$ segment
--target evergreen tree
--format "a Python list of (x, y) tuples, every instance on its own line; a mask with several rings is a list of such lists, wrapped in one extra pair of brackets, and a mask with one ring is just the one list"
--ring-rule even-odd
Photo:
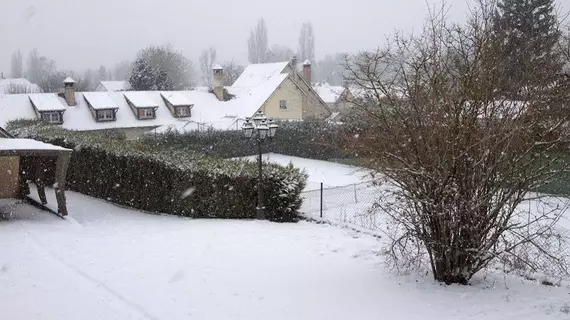
[(562, 64), (560, 55), (555, 49), (560, 37), (558, 18), (555, 13), (554, 0), (499, 0), (495, 20), (495, 34), (499, 50), (499, 57), (502, 61), (503, 68), (501, 85), (503, 90), (511, 94), (521, 93), (527, 86), (540, 87), (552, 83), (561, 70)]
[(155, 90), (155, 75), (152, 68), (149, 64), (145, 59), (140, 58), (135, 61), (129, 81), (131, 85), (132, 90), (139, 91)]

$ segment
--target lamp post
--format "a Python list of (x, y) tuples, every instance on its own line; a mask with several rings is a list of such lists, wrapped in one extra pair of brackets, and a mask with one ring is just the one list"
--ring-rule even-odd
[(263, 190), (262, 181), (262, 145), (269, 137), (270, 141), (275, 136), (278, 126), (272, 119), (267, 119), (260, 109), (254, 116), (253, 118), (246, 118), (246, 120), (242, 127), (243, 134), (246, 139), (255, 139), (258, 147), (258, 167), (259, 171), (258, 182), (258, 201), (256, 213), (256, 218), (261, 220), (265, 219)]

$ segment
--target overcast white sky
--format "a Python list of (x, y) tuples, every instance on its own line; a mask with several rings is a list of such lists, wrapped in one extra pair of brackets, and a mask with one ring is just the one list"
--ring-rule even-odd
[[(171, 43), (195, 62), (200, 51), (209, 46), (216, 47), (220, 61), (233, 58), (245, 64), (247, 60), (247, 38), (250, 30), (261, 16), (266, 19), (270, 44), (285, 44), (296, 50), (300, 27), (303, 21), (311, 21), (314, 27), (317, 59), (328, 53), (374, 48), (383, 42), (386, 35), (395, 30), (410, 30), (419, 28), (427, 12), (427, 3), (438, 4), (439, 0), (289, 0), (284, 1), (262, 0), (31, 0), (0, 0), (0, 70), (9, 73), (11, 52), (20, 48), (25, 56), (29, 50), (35, 47), (41, 54), (56, 60), (60, 68), (73, 69), (96, 68), (102, 64), (110, 67), (119, 61), (133, 58), (138, 50), (148, 45)], [(463, 19), (470, 0), (448, 0), (452, 7), (450, 14), (453, 19)], [(557, 0), (561, 7), (570, 9), (570, 0)]]

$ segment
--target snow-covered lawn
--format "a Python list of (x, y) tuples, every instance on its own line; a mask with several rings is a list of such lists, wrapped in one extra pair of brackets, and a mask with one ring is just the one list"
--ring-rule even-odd
[[(478, 275), (471, 286), (446, 286), (435, 283), (429, 276), (399, 276), (384, 267), (380, 240), (369, 235), (329, 225), (304, 222), (296, 224), (278, 224), (258, 221), (194, 220), (170, 216), (150, 215), (68, 191), (69, 218), (65, 220), (27, 205), (0, 200), (0, 248), (0, 319), (80, 319), (84, 320), (107, 319), (264, 319), (404, 319), (408, 320), (449, 319), (570, 319), (570, 299), (568, 288), (543, 286), (517, 277), (491, 273)], [(271, 159), (287, 163), (291, 161), (309, 171), (311, 181), (333, 185), (358, 182), (360, 172), (349, 166), (270, 154)], [(55, 204), (53, 190), (48, 190), (48, 199)]]
[(562, 311), (568, 298), (568, 289), (537, 285), (520, 279), (489, 274), (486, 280), (475, 280), (473, 286), (440, 286), (429, 278), (397, 276), (384, 268), (382, 256), (378, 255), (379, 243), (375, 238), (332, 226), (307, 223), (283, 224), (254, 221), (194, 220), (146, 214), (123, 208), (69, 191), (68, 200), (71, 217), (65, 220), (27, 205), (12, 205), (2, 201), (0, 211), (7, 212), (0, 223), (0, 308), (3, 319), (169, 319), (420, 319), (547, 319), (568, 317)]

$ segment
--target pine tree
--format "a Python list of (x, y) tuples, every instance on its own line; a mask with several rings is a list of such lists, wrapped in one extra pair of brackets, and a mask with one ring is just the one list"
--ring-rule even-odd
[(151, 67), (146, 60), (140, 58), (135, 61), (129, 81), (133, 90), (138, 91), (154, 90), (155, 85), (156, 83), (155, 79), (155, 75)]
[[(558, 18), (555, 13), (554, 0), (499, 0), (495, 21), (495, 33), (499, 46), (499, 57), (502, 61), (503, 68), (502, 73), (502, 89), (511, 94), (519, 93), (528, 86), (539, 87), (552, 83), (561, 70), (562, 65), (561, 58), (555, 49), (560, 37)], [(541, 65), (540, 69), (535, 67)]]

